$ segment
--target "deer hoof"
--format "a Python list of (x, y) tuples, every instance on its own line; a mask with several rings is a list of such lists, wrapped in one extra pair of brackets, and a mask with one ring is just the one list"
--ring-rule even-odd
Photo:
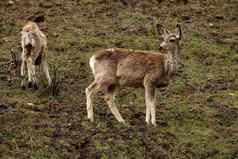
[(33, 84), (32, 86), (32, 82), (28, 82), (28, 88), (32, 88)]
[(38, 85), (36, 84), (34, 84), (33, 87), (35, 90), (38, 90)]

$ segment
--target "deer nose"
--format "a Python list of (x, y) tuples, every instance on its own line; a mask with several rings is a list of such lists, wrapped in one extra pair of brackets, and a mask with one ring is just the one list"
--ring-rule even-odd
[(165, 50), (164, 49), (161, 45), (159, 48), (159, 51)]

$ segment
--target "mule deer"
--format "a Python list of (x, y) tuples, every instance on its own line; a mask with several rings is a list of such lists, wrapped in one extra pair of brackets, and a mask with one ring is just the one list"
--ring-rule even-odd
[(175, 73), (177, 69), (178, 64), (178, 60), (180, 49), (179, 41), (181, 40), (181, 28), (179, 24), (177, 24), (176, 29), (176, 33), (171, 33), (161, 25), (157, 25), (157, 28), (162, 35), (163, 41), (160, 45), (160, 52), (144, 51), (128, 49), (114, 48), (102, 50), (98, 52), (90, 58), (89, 62), (92, 72), (94, 76), (94, 81), (86, 88), (87, 108), (87, 114), (88, 118), (93, 122), (94, 121), (93, 110), (93, 96), (99, 91), (103, 91), (105, 94), (105, 100), (111, 111), (115, 117), (119, 122), (125, 123), (124, 119), (123, 119), (118, 110), (114, 101), (115, 94), (120, 88), (127, 87), (144, 87), (145, 89), (146, 116), (145, 120), (148, 125), (150, 122), (154, 125), (156, 125), (156, 108), (155, 110), (156, 103), (155, 88), (157, 87), (166, 86), (171, 78)]
[(21, 85), (23, 89), (24, 87), (25, 89), (25, 77), (24, 79), (25, 73), (25, 67), (27, 67), (28, 77), (28, 86), (31, 87), (33, 83), (34, 88), (37, 88), (37, 82), (36, 75), (35, 66), (38, 65), (42, 64), (43, 68), (44, 73), (45, 72), (48, 82), (49, 86), (51, 83), (51, 79), (49, 74), (48, 65), (46, 60), (47, 56), (47, 39), (43, 32), (41, 31), (36, 23), (32, 22), (28, 22), (23, 28), (21, 34), (22, 55), (21, 56), (21, 76), (23, 77)]

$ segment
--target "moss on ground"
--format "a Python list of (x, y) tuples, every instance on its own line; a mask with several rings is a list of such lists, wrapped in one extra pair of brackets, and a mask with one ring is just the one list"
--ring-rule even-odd
[[(42, 95), (46, 85), (45, 78), (40, 78), (41, 86), (40, 90), (21, 90), (19, 86), (19, 79), (12, 84), (8, 84), (5, 78), (0, 78), (0, 158), (34, 159), (93, 158), (107, 159), (111, 158), (126, 159), (176, 159), (233, 159), (238, 158), (238, 79), (237, 50), (235, 40), (228, 44), (223, 42), (216, 41), (215, 37), (209, 38), (210, 32), (221, 35), (220, 41), (233, 36), (229, 39), (236, 39), (237, 34), (232, 34), (224, 32), (218, 32), (222, 29), (207, 28), (207, 23), (212, 19), (206, 19), (201, 14), (211, 5), (202, 3), (193, 11), (189, 10), (198, 4), (190, 2), (186, 5), (176, 4), (172, 2), (144, 1), (124, 6), (120, 1), (102, 1), (98, 2), (90, 0), (76, 1), (68, 1), (63, 4), (50, 0), (46, 8), (38, 2), (29, 6), (39, 11), (34, 13), (31, 9), (22, 12), (22, 16), (37, 15), (42, 9), (46, 9), (44, 22), (39, 25), (47, 33), (49, 49), (49, 62), (51, 69), (57, 67), (63, 80), (60, 95), (56, 97)], [(154, 127), (145, 123), (145, 116), (144, 93), (143, 89), (134, 89), (130, 88), (124, 89), (117, 95), (116, 102), (121, 113), (128, 124), (125, 126), (117, 122), (102, 98), (96, 97), (95, 101), (95, 123), (90, 123), (86, 118), (85, 89), (93, 79), (91, 71), (88, 65), (88, 60), (94, 52), (100, 49), (112, 47), (119, 47), (148, 50), (157, 50), (160, 41), (155, 26), (157, 22), (167, 23), (169, 28), (173, 28), (172, 24), (179, 19), (183, 24), (183, 37), (180, 68), (176, 78), (172, 80), (168, 87), (157, 90), (158, 101), (157, 110), (158, 127)], [(13, 6), (9, 6), (4, 2), (0, 2), (0, 8), (8, 7), (8, 18), (0, 16), (0, 19), (5, 22), (0, 24), (0, 62), (5, 62), (8, 58), (9, 49), (13, 48), (20, 52), (19, 33), (22, 24), (19, 20), (19, 9)], [(215, 17), (214, 24), (223, 17), (216, 17), (216, 11), (206, 12), (211, 17)], [(220, 13), (235, 18), (224, 11), (219, 6), (211, 6)], [(18, 1), (17, 6), (24, 6), (27, 1)], [(224, 27), (234, 22), (226, 19)], [(166, 14), (170, 9), (171, 17)], [(171, 10), (171, 5), (176, 8)], [(155, 9), (157, 5), (161, 9)], [(5, 77), (5, 73), (0, 76)]]

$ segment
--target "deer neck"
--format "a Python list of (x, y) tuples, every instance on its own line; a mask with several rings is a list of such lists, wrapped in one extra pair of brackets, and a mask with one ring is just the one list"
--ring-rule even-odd
[(168, 51), (165, 55), (165, 72), (169, 75), (167, 76), (171, 76), (176, 73), (178, 66), (178, 62), (179, 58), (178, 60), (179, 50), (180, 52), (179, 47), (177, 47), (173, 50)]

